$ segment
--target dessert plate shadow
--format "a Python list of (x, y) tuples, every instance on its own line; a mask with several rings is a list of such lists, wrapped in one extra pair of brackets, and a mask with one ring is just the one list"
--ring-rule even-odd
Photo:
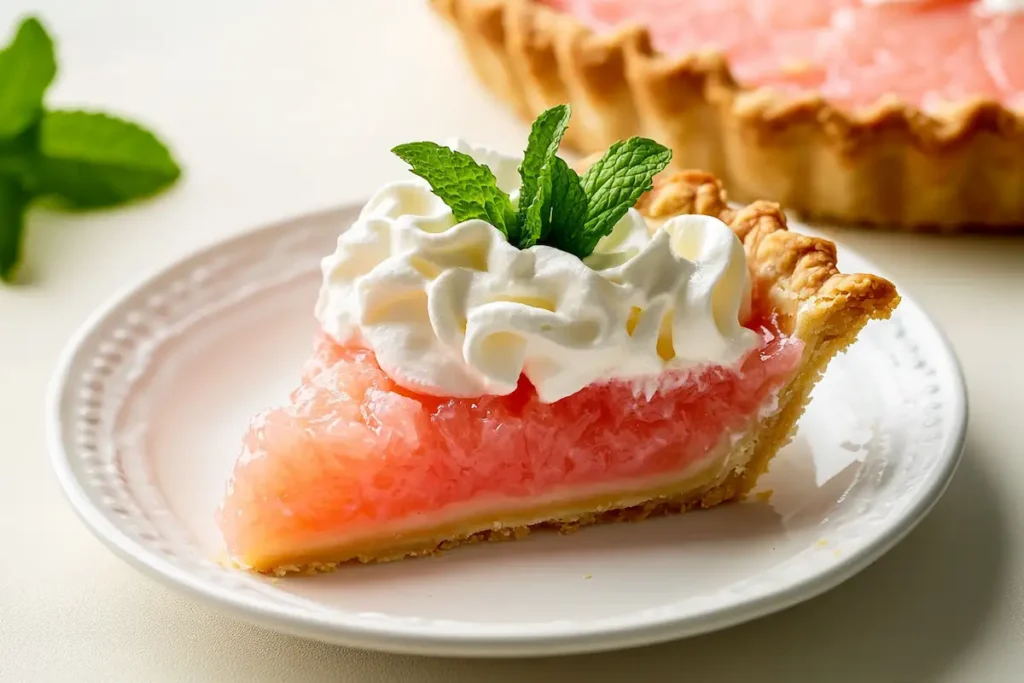
[[(47, 408), (48, 447), (61, 485), (81, 519), (115, 553), (149, 575), (216, 608), (273, 629), (355, 647), (431, 655), (524, 656), (605, 650), (658, 642), (719, 629), (777, 611), (830, 589), (870, 564), (908, 533), (943, 493), (960, 457), (968, 415), (961, 371), (947, 341), (923, 311), (906, 295), (891, 321), (870, 324), (850, 352), (834, 361), (800, 424), (798, 436), (778, 457), (750, 502), (639, 523), (597, 526), (569, 536), (538, 532), (518, 542), (465, 547), (437, 557), (377, 565), (343, 567), (334, 574), (276, 579), (249, 574), (227, 566), (213, 517), (249, 418), (258, 410), (281, 401), (295, 384), (315, 331), (312, 310), (319, 282), (319, 261), (359, 210), (350, 206), (265, 227), (202, 250), (127, 291), (93, 316), (71, 342), (54, 377)], [(878, 272), (854, 253), (840, 249), (843, 270)]]

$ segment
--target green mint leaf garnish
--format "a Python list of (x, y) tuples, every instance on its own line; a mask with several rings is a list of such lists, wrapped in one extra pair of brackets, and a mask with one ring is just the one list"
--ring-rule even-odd
[(522, 180), (518, 209), (513, 210), (510, 198), (499, 188), (491, 171), (468, 156), (429, 142), (410, 143), (391, 150), (410, 165), (413, 173), (427, 180), (435, 194), (450, 207), (456, 220), (483, 219), (501, 231), (513, 246), (524, 250), (538, 244), (560, 249), (583, 259), (593, 252), (601, 238), (612, 232), (615, 225), (652, 185), (653, 177), (668, 165), (672, 157), (671, 150), (649, 139), (635, 137), (616, 143), (581, 177), (556, 154), (568, 126), (571, 112), (569, 105), (559, 105), (544, 112), (534, 121), (519, 172)]
[[(538, 184), (542, 187), (523, 213), (522, 197), (520, 197), (520, 212), (521, 222), (518, 218), (515, 233), (515, 240), (511, 236), (509, 241), (521, 249), (526, 249), (538, 243), (542, 236), (544, 223), (549, 222), (544, 219), (550, 214), (550, 203), (546, 200), (546, 196), (549, 192), (550, 182), (549, 174), (545, 173), (545, 177), (540, 178)], [(547, 213), (544, 212), (547, 206)]]
[(614, 226), (638, 200), (643, 194), (653, 188), (652, 178), (667, 166), (673, 156), (671, 150), (649, 139), (635, 137), (615, 143), (582, 177), (582, 185), (589, 201), (588, 212), (584, 228), (589, 254), (600, 239), (611, 232)]
[(38, 116), (42, 109), (44, 93), (56, 74), (56, 64), (51, 40), (40, 23), (33, 17), (22, 22), (10, 44), (0, 52), (0, 138), (11, 138), (29, 127)]
[(499, 189), (494, 175), (488, 167), (478, 163), (470, 156), (430, 142), (415, 142), (396, 146), (391, 151), (411, 166), (411, 171), (428, 182), (433, 192), (451, 208), (456, 221), (460, 222), (473, 219), (485, 220), (507, 236), (516, 228), (516, 212), (507, 194)]
[(578, 174), (561, 159), (556, 157), (553, 164), (551, 202), (552, 229), (546, 237), (546, 244), (583, 258), (592, 252), (596, 241), (591, 245), (584, 231), (588, 207), (588, 198), (584, 191)]
[(522, 182), (515, 235), (510, 234), (510, 240), (521, 248), (527, 248), (538, 242), (550, 229), (550, 215), (551, 169), (562, 138), (568, 126), (571, 110), (569, 105), (563, 103), (544, 112), (533, 122), (523, 161), (519, 169)]
[(0, 281), (8, 283), (13, 281), (20, 259), (22, 238), (24, 229), (24, 221), (25, 209), (29, 200), (29, 195), (15, 178), (0, 176)]
[(45, 196), (57, 199), (61, 205), (76, 208), (104, 207), (151, 195), (166, 188), (179, 178), (181, 171), (166, 147), (157, 137), (136, 124), (103, 113), (71, 111), (47, 111), (44, 105), (44, 95), (57, 70), (52, 41), (37, 18), (28, 18), (22, 22), (11, 43), (0, 51), (0, 280), (10, 283), (19, 260), (26, 212), (34, 199)]
[(154, 135), (135, 124), (105, 114), (75, 111), (51, 111), (45, 113), (40, 124), (38, 148), (29, 165), (30, 186), (37, 195), (54, 195), (71, 207), (90, 208), (109, 206), (151, 195), (167, 187), (180, 176), (180, 169), (167, 149)]

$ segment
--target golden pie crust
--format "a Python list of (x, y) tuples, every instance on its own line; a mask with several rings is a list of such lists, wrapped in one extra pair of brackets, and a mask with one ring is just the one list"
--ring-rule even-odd
[(714, 215), (730, 226), (743, 243), (756, 297), (776, 315), (780, 331), (805, 342), (802, 361), (790, 381), (780, 389), (776, 410), (759, 418), (735, 445), (726, 443), (716, 465), (673, 481), (663, 480), (644, 489), (584, 496), (574, 501), (557, 501), (506, 514), (481, 512), (415, 530), (376, 533), (371, 537), (299, 552), (275, 552), (245, 559), (254, 570), (278, 574), (329, 571), (346, 561), (377, 562), (430, 554), (471, 542), (513, 540), (525, 536), (531, 528), (545, 527), (567, 532), (594, 523), (640, 520), (650, 516), (712, 507), (747, 495), (778, 451), (789, 441), (809, 399), (810, 392), (834, 356), (847, 348), (870, 319), (887, 319), (900, 300), (892, 282), (872, 274), (843, 274), (837, 270), (835, 245), (831, 241), (788, 231), (784, 214), (777, 204), (761, 200), (740, 209), (730, 208), (720, 182), (711, 173), (668, 170), (655, 178), (653, 189), (641, 198), (635, 207), (654, 225), (676, 214)]
[(606, 149), (613, 142), (636, 134), (650, 137), (674, 149), (674, 168), (703, 168), (722, 178), (734, 198), (745, 202), (761, 198), (778, 201), (808, 218), (893, 229), (955, 232), (972, 230), (1008, 232), (1024, 229), (1024, 116), (992, 100), (971, 100), (930, 115), (899, 99), (883, 100), (868, 109), (848, 110), (834, 105), (815, 93), (785, 98), (765, 88), (745, 88), (735, 81), (724, 58), (712, 53), (670, 58), (653, 50), (647, 30), (631, 25), (609, 34), (596, 34), (573, 17), (527, 0), (431, 0), (431, 5), (457, 29), (469, 59), (480, 79), (528, 121), (552, 105), (568, 102), (573, 106), (573, 123), (566, 136), (567, 145), (584, 154)]

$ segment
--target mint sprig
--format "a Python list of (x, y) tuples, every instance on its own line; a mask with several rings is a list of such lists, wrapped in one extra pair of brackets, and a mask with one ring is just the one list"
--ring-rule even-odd
[(497, 187), (496, 179), (489, 168), (476, 162), (469, 155), (429, 142), (415, 142), (397, 146), (391, 150), (412, 167), (412, 172), (426, 180), (431, 186), (432, 191), (450, 207), (456, 220), (460, 222), (473, 219), (481, 219), (490, 223), (507, 236), (516, 228), (516, 213), (509, 197)]
[(27, 18), (22, 22), (10, 44), (0, 52), (0, 281), (12, 282), (21, 259), (26, 212), (34, 200), (44, 197), (56, 199), (58, 205), (79, 209), (108, 207), (155, 194), (172, 184), (179, 178), (181, 171), (168, 149), (157, 137), (137, 124), (104, 113), (45, 109), (44, 94), (56, 74), (57, 68), (52, 41), (37, 18)]
[(12, 138), (30, 126), (38, 117), (41, 112), (44, 93), (54, 78), (57, 70), (52, 41), (39, 21), (33, 18), (28, 18), (22, 22), (10, 44), (0, 52), (0, 139)]
[(564, 160), (556, 157), (553, 167), (552, 182), (552, 215), (557, 221), (558, 228), (549, 232), (547, 239), (549, 245), (583, 258), (592, 253), (596, 240), (592, 246), (585, 232), (585, 227), (589, 204), (589, 200), (578, 175)]
[(31, 188), (36, 195), (50, 195), (75, 208), (91, 208), (116, 205), (136, 198), (151, 195), (179, 178), (180, 170), (168, 150), (152, 133), (133, 123), (101, 113), (77, 111), (50, 111), (45, 114), (40, 123), (37, 153), (28, 173)]
[(517, 242), (521, 248), (527, 248), (538, 242), (550, 229), (552, 179), (553, 167), (561, 140), (568, 126), (571, 110), (569, 105), (559, 105), (542, 113), (533, 123), (523, 161), (519, 169), (522, 181), (517, 218), (517, 234), (509, 240)]
[(7, 282), (13, 276), (20, 252), (23, 234), (25, 210), (28, 204), (29, 197), (20, 184), (11, 179), (0, 176), (0, 279)]
[(589, 200), (587, 216), (583, 231), (586, 242), (585, 250), (590, 253), (601, 237), (610, 233), (614, 226), (639, 199), (643, 194), (651, 189), (653, 177), (667, 166), (672, 156), (672, 151), (649, 139), (634, 137), (627, 140), (614, 143), (602, 157), (585, 172), (581, 180), (583, 189)]
[(457, 222), (476, 218), (488, 221), (506, 236), (511, 244), (523, 250), (537, 244), (554, 247), (583, 258), (589, 256), (600, 241), (652, 185), (653, 177), (667, 166), (672, 156), (671, 150), (649, 139), (635, 137), (616, 143), (581, 177), (556, 154), (568, 126), (571, 110), (568, 104), (554, 107), (542, 113), (533, 123), (526, 151), (519, 170), (522, 181), (518, 207), (513, 209), (511, 198), (499, 188), (492, 172), (469, 156), (429, 142), (408, 143), (391, 150), (409, 164), (413, 173), (427, 180), (435, 194), (451, 208)]

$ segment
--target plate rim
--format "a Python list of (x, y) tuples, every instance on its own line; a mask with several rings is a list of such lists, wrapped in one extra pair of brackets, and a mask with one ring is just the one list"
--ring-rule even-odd
[[(909, 534), (943, 496), (962, 458), (969, 417), (969, 400), (962, 365), (945, 331), (916, 299), (905, 293), (894, 278), (904, 306), (912, 307), (936, 337), (951, 379), (950, 442), (924, 482), (918, 498), (860, 548), (837, 563), (781, 588), (732, 604), (712, 608), (694, 615), (672, 615), (629, 621), (598, 629), (574, 628), (554, 633), (501, 632), (500, 628), (455, 631), (449, 625), (456, 622), (430, 619), (415, 627), (397, 620), (370, 623), (356, 612), (327, 619), (283, 604), (265, 603), (233, 591), (224, 590), (183, 567), (179, 567), (124, 533), (104, 515), (76, 477), (64, 440), (62, 408), (74, 365), (92, 335), (133, 298), (173, 272), (225, 251), (284, 230), (298, 223), (322, 220), (332, 215), (358, 210), (361, 202), (349, 202), (317, 211), (299, 214), (202, 244), (118, 290), (91, 313), (68, 340), (56, 364), (47, 391), (45, 406), (46, 441), (50, 462), (65, 497), (90, 532), (125, 562), (161, 583), (237, 617), (279, 631), (344, 645), (393, 653), (451, 656), (530, 656), (595, 652), (653, 644), (728, 628), (793, 606), (834, 588), (869, 566)], [(868, 259), (837, 241), (840, 254), (847, 253), (883, 277), (890, 277)], [(799, 231), (816, 232), (813, 227), (794, 221)]]

